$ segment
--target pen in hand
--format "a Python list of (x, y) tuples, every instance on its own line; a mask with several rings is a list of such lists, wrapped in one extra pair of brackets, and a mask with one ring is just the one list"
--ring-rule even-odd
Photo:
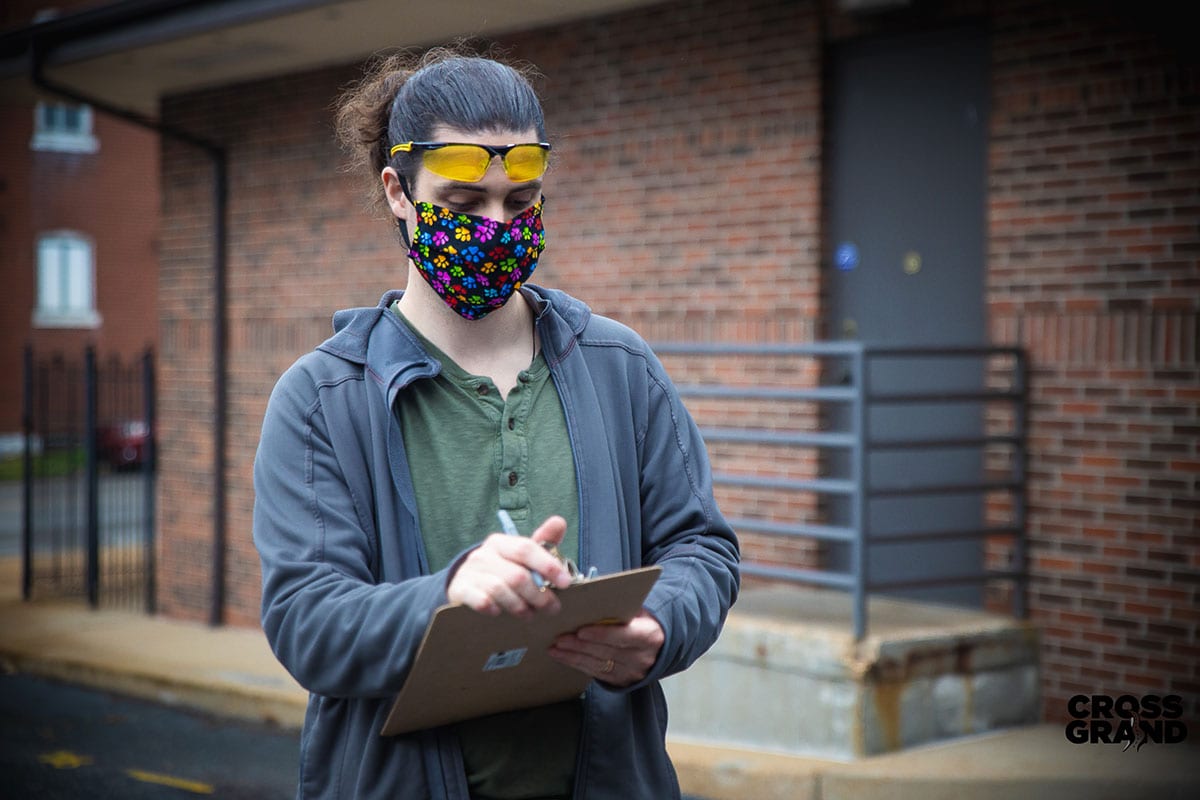
[[(504, 533), (511, 536), (518, 536), (520, 535), (508, 512), (501, 508), (497, 513), (497, 517)], [(541, 575), (535, 570), (530, 570), (531, 577), (536, 587), (540, 590), (544, 590), (546, 586), (545, 582)]]

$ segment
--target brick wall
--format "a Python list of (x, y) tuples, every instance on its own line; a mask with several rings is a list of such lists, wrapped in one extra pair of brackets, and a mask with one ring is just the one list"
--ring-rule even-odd
[[(251, 542), (252, 487), (251, 469), (266, 401), (274, 382), (293, 360), (329, 335), (333, 309), (372, 304), (401, 277), (400, 252), (387, 225), (367, 212), (358, 184), (337, 171), (342, 157), (333, 140), (329, 107), (340, 86), (356, 75), (349, 68), (308, 74), (169, 100), (162, 107), (165, 118), (189, 131), (226, 143), (229, 161), (228, 256), (228, 495), (227, 620), (236, 624), (255, 624), (260, 590), (257, 557)], [(160, 302), (162, 365), (160, 373), (160, 411), (163, 421), (161, 456), (161, 604), (166, 614), (207, 619), (211, 595), (212, 533), (212, 166), (205, 156), (186, 146), (166, 141), (163, 177), (165, 192)]]
[(35, 300), (35, 233), (32, 227), (29, 193), (31, 166), (28, 147), (33, 127), (32, 110), (25, 104), (8, 103), (0, 107), (5, 122), (0, 128), (0, 251), (0, 275), (6, 287), (0, 296), (0, 374), (16, 378), (6, 382), (0, 397), (0, 435), (21, 431), (22, 396), (21, 392), (22, 350), (29, 333)]
[[(818, 295), (819, 67), (818, 27), (813, 9), (788, 3), (688, 4), (598, 20), (505, 41), (515, 57), (534, 61), (546, 76), (541, 90), (556, 146), (546, 214), (551, 241), (535, 281), (569, 289), (601, 313), (617, 316), (649, 337), (805, 341), (812, 336)], [(327, 335), (332, 309), (375, 303), (383, 290), (404, 284), (393, 226), (365, 211), (358, 182), (337, 173), (341, 157), (332, 140), (329, 106), (339, 87), (358, 73), (348, 67), (173, 98), (164, 103), (163, 114), (173, 124), (227, 143), (230, 155), (229, 366), (229, 620), (248, 623), (257, 617), (259, 569), (251, 541), (251, 466), (270, 386), (288, 364)], [(212, 536), (210, 167), (190, 149), (166, 143), (162, 287), (161, 451), (162, 607), (169, 614), (204, 619), (208, 609)], [(781, 560), (780, 546), (763, 541), (763, 556)], [(778, 517), (788, 509), (754, 513)]]
[(999, 4), (995, 21), (988, 287), (994, 340), (1029, 347), (1032, 367), (1030, 494), (1033, 617), (1044, 625), (1044, 710), (1048, 718), (1064, 718), (1066, 699), (1074, 693), (1173, 692), (1200, 698), (1198, 508), (1200, 371), (1197, 364), (1197, 312), (1200, 307), (1200, 70), (1170, 28), (1171, 19), (1148, 14), (1143, 7), (1016, 2)]
[[(819, 306), (820, 192), (820, 18), (813, 3), (748, 2), (676, 3), (504, 41), (515, 56), (534, 62), (546, 77), (540, 88), (555, 146), (555, 165), (547, 186), (550, 245), (535, 281), (568, 289), (598, 312), (626, 322), (651, 341), (811, 342)], [(799, 360), (671, 357), (665, 363), (676, 382), (783, 383), (812, 371), (812, 365)], [(809, 406), (707, 400), (689, 403), (700, 425), (795, 428), (815, 419)], [(718, 499), (728, 516), (794, 523), (815, 513), (811, 495), (718, 487)], [(742, 533), (746, 556), (769, 562), (813, 565), (812, 544)], [(722, 444), (711, 447), (716, 469), (733, 473), (762, 472), (761, 446)], [(767, 470), (777, 477), (809, 477), (816, 471), (812, 453), (777, 449)]]
[[(1197, 115), (1195, 70), (1163, 26), (1079, 3), (925, 3), (919, 16), (847, 20), (820, 3), (711, 1), (676, 3), (509, 38), (503, 43), (546, 73), (541, 88), (556, 143), (546, 214), (551, 240), (537, 281), (568, 288), (597, 310), (628, 322), (650, 339), (807, 342), (819, 333), (821, 238), (821, 42), (897, 23), (932, 25), (993, 7), (994, 69), (988, 252), (988, 296), (994, 340), (1026, 344), (1033, 356), (1031, 523), (1034, 617), (1045, 625), (1045, 713), (1061, 718), (1064, 697), (1076, 691), (1175, 691), (1196, 696), (1196, 584), (1197, 366)], [(250, 623), (256, 614), (258, 573), (250, 538), (250, 468), (263, 408), (273, 380), (295, 357), (325, 337), (332, 308), (372, 303), (403, 276), (391, 226), (363, 211), (356, 182), (337, 174), (328, 103), (357, 70), (347, 67), (172, 98), (163, 105), (169, 121), (229, 143), (231, 160), (229, 565), (230, 621)], [(165, 211), (161, 303), (163, 350), (162, 606), (171, 615), (205, 616), (211, 541), (211, 366), (207, 165), (195, 153), (167, 143), (164, 160)], [(811, 382), (817, 372), (810, 362), (672, 359), (667, 364), (678, 381)], [(813, 421), (811, 407), (691, 402), (702, 423), (794, 427)], [(762, 460), (752, 448), (719, 445), (711, 449), (717, 469), (804, 478), (816, 469), (809, 453)], [(816, 517), (810, 500), (722, 490), (726, 513), (783, 521)], [(787, 547), (746, 535), (747, 553), (766, 560), (813, 564), (814, 550), (803, 543)]]
[[(63, 351), (78, 359), (86, 343), (93, 343), (101, 354), (118, 354), (127, 359), (135, 357), (157, 339), (157, 244), (159, 197), (157, 136), (144, 130), (95, 112), (92, 131), (99, 142), (99, 152), (88, 154), (33, 151), (29, 146), (33, 133), (33, 106), (16, 102), (0, 107), (4, 121), (0, 139), (0, 281), (0, 375), (9, 376), (0, 387), (0, 434), (21, 431), (22, 350), (28, 342), (39, 352)], [(90, 238), (94, 247), (96, 308), (103, 322), (96, 328), (34, 328), (32, 322), (36, 300), (36, 241), (40, 234), (60, 230), (76, 231)]]
[[(101, 147), (95, 154), (73, 154), (30, 150), (34, 129), (34, 101), (11, 93), (0, 106), (0, 277), (0, 375), (7, 377), (0, 385), (0, 435), (21, 431), (22, 351), (27, 342), (43, 353), (62, 350), (78, 360), (86, 343), (95, 343), (100, 353), (132, 358), (156, 340), (157, 234), (159, 199), (157, 138), (152, 133), (95, 112), (92, 130)], [(96, 307), (104, 323), (96, 329), (32, 328), (32, 319), (36, 301), (36, 239), (41, 233), (65, 228), (91, 237), (96, 261)], [(0, 8), (0, 33), (29, 26), (38, 12), (53, 7), (64, 15), (82, 10), (103, 0), (7, 0)]]

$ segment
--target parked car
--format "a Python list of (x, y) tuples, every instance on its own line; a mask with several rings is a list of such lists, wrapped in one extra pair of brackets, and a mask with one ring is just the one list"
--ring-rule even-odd
[(108, 425), (101, 426), (97, 432), (97, 442), (98, 458), (105, 461), (115, 470), (134, 469), (142, 466), (148, 454), (150, 433), (149, 428), (143, 420), (127, 420)]

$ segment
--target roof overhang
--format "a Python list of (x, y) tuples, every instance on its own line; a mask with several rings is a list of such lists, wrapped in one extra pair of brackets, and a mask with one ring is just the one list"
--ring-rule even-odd
[(35, 50), (41, 54), (45, 73), (59, 83), (119, 107), (154, 116), (161, 96), (361, 60), (383, 50), (446, 43), (462, 37), (493, 37), (655, 4), (660, 0), (364, 0), (123, 0), (0, 35), (0, 97), (32, 97), (34, 91), (30, 77)]

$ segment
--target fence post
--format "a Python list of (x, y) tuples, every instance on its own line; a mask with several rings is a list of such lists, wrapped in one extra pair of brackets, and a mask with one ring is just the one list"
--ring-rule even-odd
[(31, 344), (26, 344), (23, 356), (23, 430), (24, 434), (22, 466), (22, 487), (23, 499), (22, 522), (22, 598), (27, 601), (31, 599), (33, 571), (33, 515), (32, 511), (33, 493), (33, 459), (32, 455), (34, 386), (34, 363), (33, 348)]
[(86, 527), (87, 540), (86, 581), (88, 602), (93, 609), (99, 606), (99, 497), (97, 437), (97, 377), (96, 356), (94, 347), (90, 345), (85, 350), (85, 435)]
[(154, 355), (152, 348), (147, 348), (142, 358), (142, 378), (144, 421), (147, 433), (143, 465), (143, 508), (144, 514), (143, 527), (146, 613), (156, 614), (156, 575), (155, 530), (156, 499), (155, 495), (156, 451), (156, 421)]

